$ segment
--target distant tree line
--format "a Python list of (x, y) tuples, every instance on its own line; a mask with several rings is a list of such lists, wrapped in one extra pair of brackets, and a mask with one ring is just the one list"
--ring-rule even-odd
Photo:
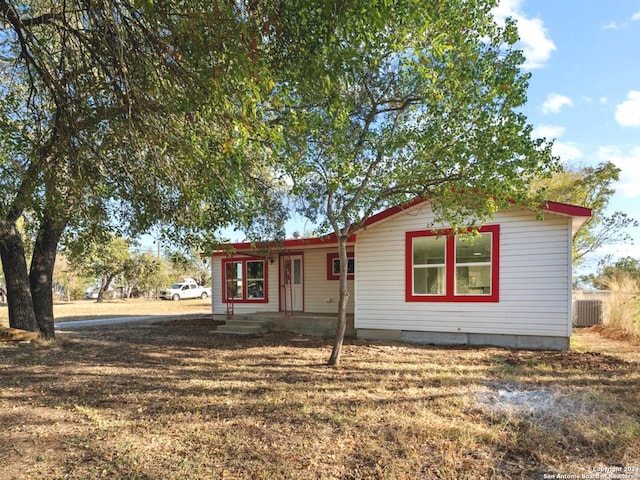
[[(89, 282), (97, 294), (96, 300), (100, 302), (110, 296), (116, 295), (122, 298), (141, 297), (157, 298), (160, 289), (185, 277), (192, 277), (200, 284), (206, 284), (211, 280), (206, 262), (202, 260), (195, 249), (186, 253), (174, 251), (162, 251), (161, 255), (147, 251), (140, 251), (136, 243), (114, 235), (109, 235), (105, 238), (90, 242), (71, 242), (60, 256), (66, 260), (67, 271), (83, 279), (85, 285)], [(54, 279), (58, 278), (54, 271)]]
[[(211, 280), (208, 263), (201, 258), (197, 249), (185, 252), (166, 250), (154, 252), (141, 249), (138, 243), (114, 235), (80, 245), (65, 245), (58, 254), (53, 274), (53, 301), (71, 301), (90, 297), (98, 302), (115, 297), (125, 299), (135, 297), (157, 298), (160, 289), (186, 277), (194, 278), (200, 285), (208, 285)], [(0, 268), (0, 288), (4, 289), (5, 282), (3, 273)]]

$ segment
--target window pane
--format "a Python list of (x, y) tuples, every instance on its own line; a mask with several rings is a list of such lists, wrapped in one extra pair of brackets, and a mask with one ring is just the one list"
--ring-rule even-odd
[(445, 292), (445, 267), (423, 267), (421, 268), (414, 268), (414, 275), (413, 290), (415, 295), (443, 295)]
[(226, 299), (242, 299), (242, 262), (226, 262)]
[[(347, 259), (347, 272), (349, 275), (353, 275), (355, 271), (355, 263), (354, 258), (351, 258), (351, 257)], [(333, 275), (338, 276), (340, 275), (340, 265), (339, 258), (334, 258), (332, 263), (333, 269)]]
[(456, 267), (456, 294), (487, 295), (491, 295), (491, 267), (488, 265), (476, 265), (472, 266), (460, 266)]
[(491, 262), (491, 233), (484, 233), (479, 235), (481, 236), (470, 237), (456, 236), (456, 263), (486, 263)]
[(287, 285), (291, 282), (291, 261), (289, 258), (285, 258), (283, 264), (284, 262), (284, 280)]
[(247, 275), (247, 279), (264, 279), (264, 261), (246, 261)]
[(302, 284), (302, 280), (301, 276), (302, 272), (302, 261), (299, 259), (294, 259), (293, 262), (293, 284), (296, 285), (300, 285)]
[(432, 236), (426, 236), (424, 237), (418, 237), (413, 239), (413, 265), (441, 264), (445, 264), (445, 244), (446, 238), (443, 236), (438, 237)]
[(242, 279), (242, 262), (228, 262), (226, 265), (226, 279)]
[(354, 274), (355, 272), (355, 262), (354, 258), (348, 258), (347, 267), (347, 273), (350, 274)]
[(226, 294), (228, 299), (242, 299), (242, 280), (227, 280), (227, 290)]
[(264, 299), (264, 280), (247, 280), (247, 298), (254, 299)]

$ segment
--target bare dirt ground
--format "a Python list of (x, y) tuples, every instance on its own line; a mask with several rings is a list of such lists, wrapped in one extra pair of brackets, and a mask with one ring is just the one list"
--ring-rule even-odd
[(588, 328), (575, 329), (573, 336), (573, 348), (578, 351), (592, 351), (615, 356), (624, 360), (633, 362), (640, 363), (640, 345), (635, 341), (615, 330), (605, 328), (601, 326), (595, 326)]
[(640, 479), (640, 364), (637, 345), (608, 338), (594, 329), (577, 331), (570, 352), (532, 352), (490, 348), (445, 348), (353, 340), (345, 344), (342, 367), (325, 367), (332, 339), (277, 333), (244, 337), (214, 334), (217, 323), (204, 314), (201, 318), (167, 320), (57, 332), (57, 340), (40, 344), (0, 344), (0, 477), (4, 479), (238, 479), (411, 479), (542, 478), (546, 475), (588, 475), (606, 468), (625, 468)]

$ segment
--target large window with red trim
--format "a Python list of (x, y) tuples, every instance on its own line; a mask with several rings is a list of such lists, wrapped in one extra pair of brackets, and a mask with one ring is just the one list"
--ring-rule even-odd
[(223, 277), (222, 281), (223, 297), (224, 301), (229, 302), (267, 302), (267, 263), (263, 259), (245, 258), (240, 259), (227, 259), (223, 260)]
[(499, 302), (499, 225), (480, 227), (476, 235), (456, 235), (447, 230), (433, 231), (406, 232), (406, 301), (415, 302)]

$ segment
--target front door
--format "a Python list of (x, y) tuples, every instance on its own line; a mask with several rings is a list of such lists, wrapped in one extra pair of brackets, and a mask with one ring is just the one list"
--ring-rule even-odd
[(304, 305), (303, 298), (304, 292), (304, 287), (303, 256), (299, 254), (295, 255), (282, 254), (281, 259), (281, 311), (304, 311)]

